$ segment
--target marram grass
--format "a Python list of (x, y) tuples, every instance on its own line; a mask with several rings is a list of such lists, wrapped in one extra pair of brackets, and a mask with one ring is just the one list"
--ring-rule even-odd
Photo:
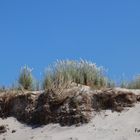
[(48, 68), (47, 69), (45, 73), (43, 84), (44, 89), (48, 89), (53, 87), (57, 88), (70, 83), (75, 83), (89, 86), (93, 88), (100, 88), (107, 87), (109, 84), (111, 87), (112, 83), (104, 76), (104, 71), (103, 67), (97, 67), (96, 64), (88, 61), (84, 60), (81, 59), (80, 61), (70, 60), (66, 60), (56, 61), (53, 65)]

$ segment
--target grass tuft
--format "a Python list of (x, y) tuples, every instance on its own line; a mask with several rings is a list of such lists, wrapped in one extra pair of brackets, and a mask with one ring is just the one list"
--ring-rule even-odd
[(64, 85), (68, 85), (71, 83), (75, 83), (89, 86), (96, 89), (106, 87), (110, 84), (109, 83), (108, 79), (104, 76), (104, 71), (103, 67), (97, 67), (94, 63), (84, 60), (81, 59), (80, 61), (70, 60), (66, 60), (56, 61), (56, 63), (55, 63), (46, 70), (43, 82), (43, 87), (44, 89), (48, 89), (53, 87), (58, 88)]
[(31, 70), (28, 66), (24, 66), (23, 68), (22, 66), (19, 77), (18, 82), (21, 88), (25, 89), (26, 90), (31, 90), (33, 86), (33, 82), (32, 69)]

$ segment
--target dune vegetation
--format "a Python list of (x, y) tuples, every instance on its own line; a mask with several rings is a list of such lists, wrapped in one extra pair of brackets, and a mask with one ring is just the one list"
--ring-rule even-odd
[(52, 65), (48, 67), (45, 71), (42, 83), (35, 84), (37, 83), (33, 77), (34, 77), (32, 74), (32, 70), (27, 66), (25, 66), (21, 69), (20, 74), (18, 80), (18, 87), (27, 90), (33, 90), (39, 89), (39, 85), (40, 85), (40, 89), (62, 88), (70, 86), (72, 83), (84, 85), (89, 86), (94, 89), (98, 89), (115, 86), (114, 82), (108, 78), (105, 74), (105, 70), (103, 67), (99, 67), (94, 63), (84, 60), (81, 59), (80, 61), (74, 60), (65, 60), (57, 61)]
[[(85, 60), (82, 59), (78, 60), (58, 60), (54, 63), (48, 67), (46, 69), (44, 73), (43, 79), (39, 82), (39, 81), (35, 79), (32, 73), (32, 69), (30, 68), (26, 65), (25, 66), (21, 68), (18, 79), (15, 83), (18, 83), (13, 85), (8, 89), (20, 90), (20, 89), (33, 91), (34, 90), (44, 90), (56, 88), (65, 88), (71, 86), (72, 84), (76, 84), (85, 85), (90, 87), (94, 89), (100, 89), (116, 87), (120, 86), (121, 88), (136, 89), (140, 89), (140, 75), (134, 76), (136, 77), (129, 81), (123, 80), (119, 83), (121, 84), (116, 84), (116, 81), (114, 81), (107, 77), (105, 68), (101, 66), (97, 66), (95, 63)], [(0, 86), (0, 91), (2, 91), (7, 90), (6, 86)]]
[(60, 87), (66, 84), (74, 83), (78, 84), (85, 85), (89, 86), (95, 89), (103, 88), (108, 86), (109, 85), (109, 81), (107, 77), (104, 75), (104, 71), (103, 67), (97, 67), (96, 64), (89, 62), (85, 60), (76, 61), (64, 60), (62, 61), (58, 61), (48, 68), (46, 71), (44, 79), (43, 84), (44, 89), (47, 89), (51, 87)]
[[(30, 124), (41, 124), (58, 123), (62, 125), (71, 125), (75, 124), (86, 123), (90, 121), (92, 116), (93, 111), (97, 112), (108, 109), (115, 111), (121, 112), (125, 107), (132, 107), (135, 103), (140, 101), (140, 96), (135, 94), (130, 90), (117, 90), (114, 83), (106, 75), (105, 71), (103, 67), (99, 67), (95, 64), (91, 62), (84, 60), (76, 61), (65, 60), (61, 61), (57, 61), (52, 65), (46, 69), (43, 79), (41, 83), (36, 82), (31, 69), (27, 66), (22, 67), (20, 72), (17, 85), (13, 87), (8, 89), (3, 86), (0, 90), (0, 117), (3, 118), (7, 117), (12, 116), (25, 123)], [(122, 85), (126, 88), (140, 88), (140, 78), (138, 77), (127, 84)]]
[(19, 79), (13, 83), (10, 88), (3, 85), (0, 85), (0, 92), (8, 90), (20, 90), (35, 91), (53, 89), (58, 89), (67, 88), (74, 84), (84, 85), (88, 86), (93, 89), (103, 89), (108, 88), (119, 87), (129, 89), (140, 89), (140, 75), (135, 76), (132, 80), (122, 80), (118, 83), (112, 79), (108, 78), (105, 68), (101, 66), (97, 66), (95, 63), (85, 60), (82, 59), (78, 60), (58, 60), (51, 65), (46, 68), (43, 76), (42, 80), (37, 80), (33, 74), (31, 68), (26, 65), (21, 68), (18, 78), (16, 79)]

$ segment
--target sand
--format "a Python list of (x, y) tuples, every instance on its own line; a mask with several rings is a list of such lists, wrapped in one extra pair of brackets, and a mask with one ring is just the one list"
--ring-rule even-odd
[[(127, 108), (121, 113), (116, 112), (112, 112), (109, 110), (103, 111), (98, 114), (94, 115), (90, 123), (77, 127), (76, 126), (66, 127), (62, 127), (58, 124), (51, 124), (44, 126), (34, 128), (30, 126), (28, 126), (19, 122), (14, 118), (10, 117), (4, 120), (0, 119), (0, 125), (8, 125), (7, 128), (8, 128), (7, 132), (0, 135), (0, 140), (140, 140), (140, 131), (139, 133), (140, 127), (140, 104), (138, 103), (132, 108)], [(14, 133), (12, 133), (12, 129), (13, 130), (17, 131)]]

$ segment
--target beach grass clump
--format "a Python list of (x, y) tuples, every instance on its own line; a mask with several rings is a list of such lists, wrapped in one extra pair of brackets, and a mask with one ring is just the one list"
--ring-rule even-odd
[(33, 84), (33, 78), (32, 73), (32, 69), (27, 66), (23, 66), (25, 67), (22, 67), (20, 73), (18, 81), (20, 87), (26, 90), (32, 90)]
[(93, 88), (100, 88), (105, 87), (108, 85), (108, 81), (106, 77), (104, 75), (104, 71), (103, 67), (97, 67), (96, 64), (88, 61), (84, 60), (81, 59), (80, 61), (72, 60), (66, 60), (56, 61), (56, 63), (55, 63), (46, 70), (44, 79), (43, 84), (44, 89), (49, 89), (47, 88), (53, 87), (57, 88), (62, 86), (65, 85), (69, 85), (70, 83), (74, 83), (78, 84), (85, 85), (89, 86)]
[(128, 83), (127, 88), (132, 89), (140, 89), (140, 75), (137, 75), (133, 80)]

